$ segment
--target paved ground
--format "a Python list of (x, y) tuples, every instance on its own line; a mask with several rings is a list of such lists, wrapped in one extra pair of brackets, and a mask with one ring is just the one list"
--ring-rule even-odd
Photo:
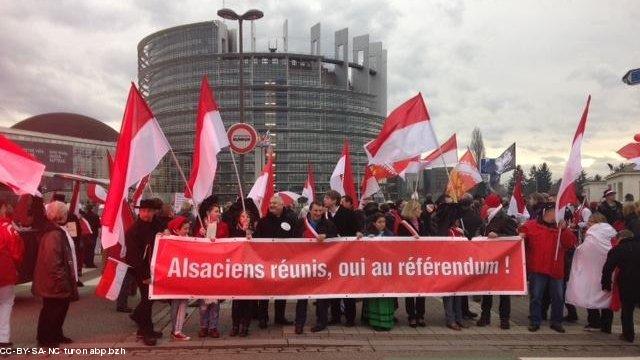
[[(528, 305), (526, 297), (513, 297), (511, 330), (500, 330), (495, 312), (490, 327), (481, 328), (473, 326), (460, 332), (450, 330), (444, 326), (444, 315), (441, 301), (437, 298), (427, 299), (427, 328), (410, 328), (407, 324), (403, 306), (398, 310), (399, 325), (389, 332), (376, 332), (365, 326), (350, 328), (336, 326), (319, 333), (309, 333), (294, 335), (292, 326), (282, 327), (271, 326), (265, 330), (259, 330), (254, 322), (249, 338), (234, 338), (227, 336), (230, 329), (230, 302), (222, 304), (221, 328), (223, 335), (221, 339), (197, 338), (198, 320), (197, 308), (189, 308), (185, 332), (194, 338), (187, 342), (172, 342), (168, 340), (170, 324), (169, 307), (164, 303), (154, 304), (154, 323), (165, 335), (157, 347), (149, 348), (135, 340), (135, 327), (126, 314), (116, 313), (114, 303), (99, 299), (93, 295), (99, 276), (98, 270), (86, 271), (82, 279), (87, 286), (80, 289), (81, 300), (72, 304), (65, 325), (65, 334), (76, 341), (67, 351), (89, 352), (93, 349), (123, 349), (127, 357), (175, 360), (176, 356), (188, 355), (189, 359), (208, 358), (219, 354), (228, 359), (238, 359), (258, 356), (262, 359), (355, 359), (442, 359), (446, 358), (475, 359), (516, 359), (522, 357), (580, 357), (591, 356), (608, 358), (619, 357), (640, 357), (640, 345), (621, 342), (618, 338), (620, 331), (619, 315), (616, 313), (612, 335), (583, 332), (586, 316), (585, 310), (579, 313), (580, 319), (577, 324), (566, 324), (567, 334), (559, 334), (549, 329), (546, 323), (538, 333), (527, 332)], [(12, 339), (17, 347), (35, 347), (36, 323), (41, 304), (30, 295), (30, 283), (18, 287), (12, 322)], [(88, 355), (64, 355), (64, 349), (61, 355), (52, 357), (92, 358)], [(294, 304), (287, 304), (288, 318), (293, 319)], [(308, 317), (313, 322), (314, 307), (310, 305)], [(471, 302), (471, 309), (479, 313), (479, 304)], [(130, 298), (130, 305), (135, 305), (138, 299)]]

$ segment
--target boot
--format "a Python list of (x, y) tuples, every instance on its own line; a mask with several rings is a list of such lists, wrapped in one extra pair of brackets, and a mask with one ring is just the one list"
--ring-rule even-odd
[(482, 314), (480, 318), (477, 322), (476, 325), (479, 327), (484, 327), (490, 325), (491, 321), (490, 319), (490, 315)]
[(229, 334), (229, 336), (234, 337), (238, 335), (239, 335), (239, 324), (235, 322), (232, 324), (232, 328)]

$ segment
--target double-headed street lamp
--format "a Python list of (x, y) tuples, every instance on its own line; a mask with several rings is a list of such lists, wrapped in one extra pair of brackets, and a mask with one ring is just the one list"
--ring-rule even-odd
[[(253, 9), (246, 11), (243, 15), (238, 15), (235, 11), (226, 8), (218, 10), (217, 15), (224, 19), (238, 21), (239, 29), (239, 107), (240, 121), (241, 123), (245, 122), (244, 113), (244, 71), (243, 67), (244, 63), (243, 54), (243, 21), (247, 20), (251, 21), (260, 19), (264, 16), (263, 12), (259, 10)], [(240, 155), (240, 178), (241, 186), (244, 186), (245, 172), (245, 159), (244, 155)]]

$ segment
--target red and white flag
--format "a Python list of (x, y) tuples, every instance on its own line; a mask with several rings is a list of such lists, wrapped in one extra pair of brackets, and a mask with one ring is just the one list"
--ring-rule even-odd
[(622, 148), (617, 151), (618, 154), (626, 159), (631, 162), (635, 164), (635, 169), (640, 171), (640, 143), (630, 143), (626, 145)]
[(269, 202), (274, 193), (274, 176), (273, 155), (269, 153), (267, 162), (263, 169), (261, 174), (257, 179), (247, 196), (252, 199), (259, 210), (261, 217), (267, 215), (269, 208)]
[(473, 154), (469, 149), (467, 151), (460, 159), (460, 160), (456, 166), (451, 172), (449, 182), (447, 186), (447, 193), (456, 199), (460, 199), (464, 194), (478, 184), (482, 182), (482, 178), (478, 169), (478, 165)]
[(132, 195), (130, 203), (135, 207), (139, 206), (143, 196), (145, 188), (146, 188), (150, 179), (151, 174), (147, 174), (149, 175), (143, 177), (136, 185), (136, 187), (133, 194)]
[(101, 279), (96, 288), (95, 294), (99, 297), (113, 301), (117, 299), (123, 284), (123, 281), (128, 269), (130, 266), (119, 260), (109, 257), (105, 265)]
[(42, 196), (38, 190), (39, 185), (45, 169), (45, 165), (41, 164), (36, 158), (18, 145), (8, 139), (4, 136), (0, 134), (0, 182), (8, 186), (12, 191), (18, 195), (29, 194), (36, 196)]
[(330, 178), (330, 188), (338, 192), (343, 196), (348, 195), (354, 200), (354, 207), (358, 207), (358, 200), (355, 187), (355, 181), (352, 169), (349, 148), (349, 142), (345, 138), (342, 154)]
[(383, 126), (377, 138), (365, 144), (364, 148), (369, 160), (369, 165), (377, 165), (392, 164), (396, 162), (408, 159), (434, 149), (438, 146), (429, 115), (424, 101), (420, 93), (391, 112), (385, 121)]
[(221, 150), (229, 145), (228, 139), (213, 92), (209, 85), (207, 76), (205, 75), (202, 80), (200, 92), (200, 98), (196, 126), (195, 144), (191, 172), (188, 184), (188, 189), (185, 189), (185, 197), (193, 199), (196, 204), (201, 203), (204, 199), (212, 194), (213, 184), (217, 168), (217, 155)]
[(105, 188), (97, 184), (93, 183), (89, 183), (87, 186), (87, 195), (90, 201), (91, 201), (96, 204), (104, 204), (106, 200), (107, 194), (107, 192)]
[(313, 170), (312, 166), (309, 162), (308, 165), (308, 170), (307, 178), (304, 185), (302, 192), (302, 196), (306, 197), (308, 200), (309, 204), (315, 200), (315, 182)]
[(513, 193), (507, 211), (508, 216), (514, 216), (519, 219), (529, 219), (530, 215), (527, 210), (525, 196), (524, 198), (522, 187), (523, 177), (521, 173), (518, 174), (515, 181)]
[(283, 201), (284, 206), (290, 207), (295, 205), (298, 201), (298, 200), (301, 196), (302, 195), (289, 191), (281, 191), (274, 194), (280, 196)]
[(80, 185), (81, 185), (79, 181), (75, 181), (73, 184), (72, 194), (69, 206), (69, 214), (73, 214), (77, 216), (78, 217), (80, 217)]
[(153, 114), (145, 101), (132, 82), (129, 94), (117, 145), (109, 189), (102, 217), (102, 242), (103, 248), (107, 248), (118, 243), (123, 225), (122, 220), (122, 206), (128, 195), (128, 189), (154, 170), (167, 152), (170, 150), (170, 146)]
[(428, 155), (422, 159), (421, 158), (421, 163), (425, 169), (439, 168), (447, 166), (447, 167), (451, 167), (455, 166), (458, 162), (457, 143), (456, 134), (454, 133), (447, 141), (440, 146), (440, 148), (433, 151)]
[(380, 191), (379, 185), (372, 171), (370, 166), (365, 166), (365, 173), (362, 182), (360, 191), (361, 195), (360, 200), (360, 205), (362, 205), (364, 199), (368, 198)]
[(556, 202), (556, 223), (564, 219), (564, 213), (567, 205), (574, 204), (578, 202), (576, 193), (575, 182), (580, 176), (583, 169), (581, 163), (581, 146), (586, 126), (591, 96), (589, 95), (580, 121), (577, 129), (575, 133), (569, 158), (565, 167), (560, 185)]

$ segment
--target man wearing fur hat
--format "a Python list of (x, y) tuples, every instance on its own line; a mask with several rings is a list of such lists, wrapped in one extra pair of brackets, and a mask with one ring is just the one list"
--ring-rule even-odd
[(137, 337), (142, 339), (145, 345), (156, 346), (156, 339), (162, 336), (162, 333), (153, 330), (152, 315), (152, 302), (148, 299), (149, 291), (149, 285), (151, 280), (150, 267), (150, 262), (156, 234), (160, 231), (160, 226), (155, 218), (156, 213), (160, 210), (157, 201), (146, 199), (141, 201), (139, 208), (139, 215), (135, 222), (125, 234), (125, 242), (127, 250), (125, 262), (131, 266), (130, 270), (134, 275), (139, 288), (141, 297), (139, 303), (133, 312), (130, 317), (138, 326)]

